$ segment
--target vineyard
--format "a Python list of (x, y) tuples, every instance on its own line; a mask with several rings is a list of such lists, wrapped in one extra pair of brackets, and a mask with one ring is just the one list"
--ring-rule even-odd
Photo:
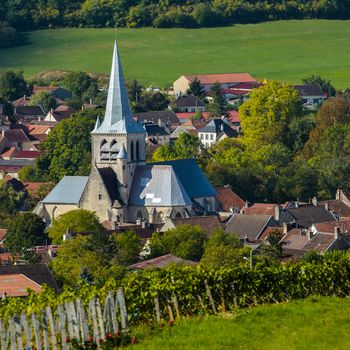
[[(42, 310), (52, 309), (52, 319), (57, 319), (63, 304), (67, 313), (66, 322), (69, 336), (79, 343), (91, 338), (96, 343), (99, 339), (106, 340), (107, 331), (113, 333), (123, 329), (125, 334), (129, 324), (131, 329), (139, 323), (154, 324), (163, 320), (172, 320), (185, 316), (213, 314), (261, 304), (274, 303), (304, 298), (311, 295), (333, 296), (344, 297), (350, 295), (350, 260), (344, 255), (343, 257), (329, 258), (321, 262), (289, 264), (280, 264), (271, 266), (257, 265), (252, 270), (244, 264), (226, 270), (206, 270), (201, 267), (173, 267), (163, 270), (151, 270), (130, 274), (120, 281), (112, 280), (101, 288), (82, 284), (74, 289), (66, 289), (58, 297), (52, 290), (46, 289), (40, 294), (30, 294), (27, 299), (8, 299), (4, 301), (0, 311), (2, 339), (10, 340), (12, 333), (16, 334), (15, 330), (5, 338), (5, 329), (10, 329), (14, 321), (24, 317), (36, 319), (38, 332), (44, 332), (47, 327), (47, 319)], [(112, 291), (120, 291), (119, 287), (123, 288), (125, 298), (117, 299), (110, 305)], [(91, 301), (97, 298), (101, 301), (100, 310), (95, 312), (97, 316), (94, 321)], [(121, 319), (121, 327), (112, 324), (118, 315)], [(53, 332), (50, 325), (50, 334), (57, 332), (57, 339), (61, 339), (60, 328)], [(69, 320), (78, 324), (77, 330), (69, 326)], [(89, 315), (84, 323), (80, 323), (82, 318), (77, 315)], [(100, 333), (96, 335), (94, 323), (99, 323), (98, 329)], [(5, 340), (2, 344), (2, 349), (8, 349)], [(50, 348), (52, 340), (48, 340), (48, 347), (43, 348)], [(17, 336), (17, 343), (24, 340)], [(92, 302), (97, 311), (96, 302)], [(15, 342), (16, 335), (12, 336)]]

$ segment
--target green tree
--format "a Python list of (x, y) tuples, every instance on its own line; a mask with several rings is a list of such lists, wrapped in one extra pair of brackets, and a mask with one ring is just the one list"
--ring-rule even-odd
[(211, 88), (210, 91), (212, 99), (212, 101), (209, 105), (208, 108), (210, 112), (210, 116), (220, 118), (225, 115), (226, 115), (226, 106), (227, 104), (225, 98), (222, 93), (222, 89), (220, 83), (216, 82)]
[(161, 239), (159, 235), (152, 236), (150, 243), (151, 256), (154, 257), (158, 253), (166, 254), (168, 253), (184, 259), (199, 261), (203, 254), (204, 250), (204, 244), (206, 240), (206, 236), (203, 230), (200, 226), (193, 226), (185, 224), (186, 225), (180, 225), (173, 229), (165, 231)]
[(249, 248), (243, 248), (243, 245), (237, 236), (230, 234), (225, 233), (222, 229), (217, 229), (219, 230), (214, 231), (205, 246), (205, 251), (203, 256), (200, 261), (201, 265), (211, 268), (231, 268), (236, 265), (244, 261), (243, 258), (249, 255)]
[[(93, 98), (97, 93), (98, 88), (96, 80), (92, 78), (85, 72), (77, 71), (79, 72), (70, 72), (65, 75), (63, 81), (64, 86), (68, 88), (74, 95), (80, 98), (84, 98), (84, 100), (88, 100), (89, 98)], [(84, 95), (87, 91), (88, 95)]]
[(64, 175), (88, 175), (90, 169), (91, 159), (91, 132), (94, 128), (95, 122), (94, 118), (85, 112), (80, 112), (62, 121), (51, 131), (41, 147), (42, 153), (40, 157), (36, 160), (33, 172), (36, 178), (41, 178), (41, 180), (49, 180), (56, 182), (61, 179)]
[(31, 106), (32, 105), (40, 105), (44, 112), (46, 113), (51, 109), (57, 108), (57, 104), (56, 100), (51, 93), (43, 91), (38, 93), (34, 94), (30, 101)]
[(82, 209), (77, 209), (68, 212), (61, 215), (56, 219), (54, 219), (48, 231), (49, 236), (54, 244), (58, 244), (62, 242), (63, 236), (68, 230), (72, 233), (94, 233), (99, 234), (104, 231), (103, 227), (100, 223), (95, 213)]
[(266, 237), (265, 242), (265, 244), (260, 247), (259, 255), (264, 256), (269, 259), (274, 260), (275, 260), (279, 259), (283, 257), (283, 246), (285, 243), (281, 241), (282, 236), (278, 230), (279, 229), (275, 229), (270, 232), (270, 234)]
[(186, 94), (191, 95), (197, 96), (199, 99), (204, 100), (206, 96), (204, 88), (201, 84), (200, 80), (196, 77), (189, 83), (189, 88), (187, 89)]
[(141, 239), (135, 232), (130, 230), (125, 232), (116, 234), (114, 238), (117, 250), (113, 260), (114, 263), (120, 265), (127, 266), (134, 263), (139, 262), (140, 254), (142, 247)]
[(334, 96), (335, 96), (336, 92), (336, 90), (332, 84), (330, 80), (324, 79), (320, 77), (322, 76), (316, 75), (311, 75), (311, 76), (302, 80), (304, 84), (316, 84), (320, 85), (324, 93), (326, 93), (329, 97)]
[[(12, 46), (16, 44), (16, 29), (8, 25), (8, 23), (0, 21), (0, 48), (8, 47)], [(1, 7), (0, 9), (1, 11)]]
[(244, 102), (239, 109), (239, 114), (241, 119), (241, 123), (244, 135), (244, 142), (249, 149), (253, 151), (260, 148), (263, 144), (280, 143), (288, 147), (292, 148), (294, 143), (294, 136), (291, 132), (290, 125), (294, 118), (299, 118), (302, 114), (302, 107), (299, 96), (296, 90), (288, 86), (283, 86), (276, 82), (272, 82), (254, 90), (250, 95), (250, 99)]
[(45, 224), (41, 218), (34, 214), (26, 212), (28, 213), (18, 213), (7, 222), (7, 232), (6, 239), (4, 243), (5, 248), (13, 254), (15, 258), (20, 258), (29, 261), (35, 261), (35, 252), (31, 250), (34, 246), (43, 244), (47, 238), (45, 232)]
[(28, 87), (26, 82), (23, 76), (23, 71), (21, 70), (15, 71), (5, 70), (0, 72), (0, 98), (2, 98), (6, 101), (12, 101), (25, 95), (28, 93)]

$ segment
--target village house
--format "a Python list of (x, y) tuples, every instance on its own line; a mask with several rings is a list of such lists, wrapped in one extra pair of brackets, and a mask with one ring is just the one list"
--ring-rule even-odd
[(70, 116), (76, 111), (68, 106), (63, 105), (59, 105), (55, 110), (51, 109), (47, 114), (43, 120), (46, 122), (59, 122), (70, 117)]
[(256, 79), (252, 77), (249, 73), (225, 73), (223, 74), (205, 74), (187, 75), (183, 75), (176, 80), (173, 84), (173, 90), (176, 96), (185, 95), (188, 89), (190, 84), (195, 78), (199, 79), (201, 84), (206, 92), (210, 91), (210, 89), (215, 83), (219, 83), (223, 89), (232, 88), (240, 84), (245, 83), (250, 83), (255, 84), (257, 83)]
[(170, 133), (164, 128), (163, 128), (157, 124), (149, 123), (145, 123), (143, 126), (145, 130), (146, 134), (146, 141), (159, 146), (165, 145), (169, 145), (170, 143)]
[(208, 148), (215, 143), (227, 137), (230, 138), (238, 137), (237, 131), (232, 128), (225, 120), (218, 118), (213, 118), (204, 126), (198, 130), (198, 136), (203, 145)]
[(192, 95), (183, 95), (185, 96), (180, 96), (172, 103), (171, 107), (177, 111), (178, 112), (190, 112), (194, 113), (199, 112), (204, 112), (206, 108), (206, 104), (197, 97)]
[(293, 88), (296, 89), (302, 101), (303, 105), (304, 108), (312, 110), (316, 110), (324, 101), (325, 97), (321, 87), (319, 84), (305, 84), (303, 85), (292, 85)]
[(146, 157), (145, 130), (142, 125), (134, 120), (131, 113), (117, 46), (115, 42), (105, 116), (103, 122), (97, 119), (95, 127), (91, 134), (92, 142), (92, 168), (90, 176), (65, 176), (41, 203), (36, 212), (43, 217), (48, 224), (55, 218), (69, 210), (81, 208), (95, 211), (101, 222), (108, 220), (116, 223), (135, 222), (141, 220), (152, 223), (165, 222), (168, 218), (197, 216), (207, 212), (215, 211), (216, 203), (216, 192), (194, 159), (184, 159), (157, 163), (145, 164)]
[(43, 92), (47, 92), (51, 94), (56, 100), (57, 105), (65, 104), (68, 99), (72, 98), (72, 92), (67, 89), (63, 87), (55, 86), (34, 86), (32, 91), (32, 95), (35, 95), (36, 93)]
[(140, 124), (144, 124), (149, 122), (154, 124), (158, 124), (160, 127), (165, 128), (169, 131), (170, 131), (171, 127), (180, 125), (180, 122), (175, 113), (175, 112), (169, 109), (167, 109), (163, 111), (156, 111), (137, 113), (133, 115), (134, 120), (138, 122)]

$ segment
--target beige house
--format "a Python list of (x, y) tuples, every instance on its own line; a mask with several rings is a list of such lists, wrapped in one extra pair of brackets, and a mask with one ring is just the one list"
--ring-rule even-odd
[(239, 84), (244, 83), (256, 83), (256, 79), (252, 77), (249, 73), (226, 73), (224, 74), (209, 74), (187, 75), (183, 75), (176, 80), (173, 84), (173, 90), (176, 96), (184, 95), (189, 87), (190, 83), (196, 78), (199, 79), (206, 92), (208, 92), (212, 86), (216, 83), (220, 83), (222, 88), (225, 89), (231, 88)]

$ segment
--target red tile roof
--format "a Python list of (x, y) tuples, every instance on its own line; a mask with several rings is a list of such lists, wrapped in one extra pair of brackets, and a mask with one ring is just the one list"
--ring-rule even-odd
[(188, 265), (192, 266), (197, 264), (198, 263), (188, 260), (182, 259), (172, 255), (168, 254), (169, 255), (165, 255), (138, 263), (128, 266), (128, 269), (134, 270), (137, 269), (158, 268), (163, 268), (170, 264), (184, 265)]
[(30, 195), (35, 197), (38, 194), (38, 190), (42, 188), (42, 186), (50, 185), (52, 183), (48, 182), (25, 182), (23, 183), (25, 187), (25, 188)]
[(0, 296), (5, 294), (10, 297), (20, 297), (28, 295), (27, 290), (28, 288), (36, 292), (41, 292), (41, 286), (37, 283), (22, 274), (10, 274), (6, 275), (0, 275)]
[(247, 208), (244, 208), (244, 214), (253, 215), (251, 214), (258, 215), (269, 215), (274, 216), (275, 212), (275, 207), (278, 205), (276, 204), (258, 203), (254, 203), (253, 205)]
[(240, 210), (244, 207), (245, 203), (245, 201), (241, 198), (234, 192), (228, 187), (224, 186), (226, 187), (216, 187), (215, 189), (217, 193), (216, 199), (219, 201), (224, 211), (228, 212), (233, 208)]
[(318, 223), (314, 225), (317, 231), (317, 232), (324, 233), (334, 234), (334, 230), (337, 226), (339, 228), (341, 233), (346, 233), (350, 232), (350, 220), (344, 220), (340, 221), (336, 221), (328, 222)]
[(282, 235), (283, 229), (284, 228), (279, 227), (275, 227), (267, 226), (258, 239), (263, 240), (269, 236), (271, 232), (277, 231), (280, 235)]
[(11, 148), (6, 151), (4, 151), (1, 155), (1, 157), (5, 159), (6, 158), (11, 158), (16, 151), (16, 148), (14, 147), (9, 147)]
[(225, 73), (221, 74), (204, 74), (188, 75), (184, 75), (184, 77), (190, 81), (194, 80), (196, 78), (200, 80), (201, 84), (205, 85), (206, 84), (213, 84), (217, 82), (222, 83), (237, 83), (256, 82), (256, 79), (252, 77), (249, 73)]
[(1, 241), (5, 238), (7, 231), (6, 229), (0, 229), (0, 241)]
[(20, 151), (15, 153), (12, 158), (17, 159), (35, 159), (39, 157), (40, 156), (40, 152), (38, 151), (29, 151), (25, 150), (27, 151)]

